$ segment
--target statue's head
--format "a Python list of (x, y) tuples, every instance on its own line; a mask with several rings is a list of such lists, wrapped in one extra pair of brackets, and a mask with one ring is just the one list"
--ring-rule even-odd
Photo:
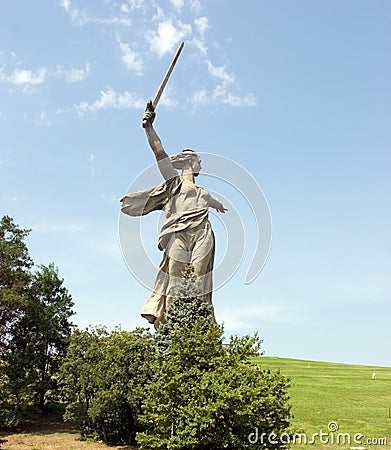
[(180, 153), (176, 155), (170, 157), (172, 163), (175, 169), (182, 170), (187, 168), (191, 168), (192, 172), (193, 172), (194, 176), (198, 176), (201, 169), (201, 160), (198, 154), (192, 149), (186, 148)]

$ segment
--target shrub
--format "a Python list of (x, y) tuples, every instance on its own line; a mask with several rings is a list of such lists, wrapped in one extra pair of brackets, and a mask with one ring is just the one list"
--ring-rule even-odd
[(131, 332), (123, 331), (115, 331), (108, 334), (105, 328), (96, 328), (91, 330), (76, 331), (72, 337), (66, 358), (61, 370), (61, 376), (65, 399), (68, 403), (64, 418), (76, 422), (84, 438), (91, 437), (99, 439), (111, 444), (133, 444), (135, 440), (135, 433), (140, 430), (138, 419), (141, 408), (142, 398), (146, 381), (151, 378), (150, 359), (152, 351), (151, 336), (146, 330), (140, 328)]

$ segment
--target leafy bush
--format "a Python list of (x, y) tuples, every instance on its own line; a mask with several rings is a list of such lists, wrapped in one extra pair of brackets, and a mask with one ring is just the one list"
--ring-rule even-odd
[(107, 443), (115, 444), (119, 443), (134, 444), (136, 432), (140, 430), (138, 419), (141, 409), (141, 404), (146, 381), (151, 378), (150, 360), (152, 352), (151, 335), (145, 330), (140, 328), (131, 332), (123, 331), (115, 331), (109, 334), (105, 328), (95, 328), (91, 330), (77, 331), (73, 335), (60, 375), (63, 385), (63, 393), (68, 403), (64, 419), (76, 422), (84, 439), (90, 437), (101, 439)]

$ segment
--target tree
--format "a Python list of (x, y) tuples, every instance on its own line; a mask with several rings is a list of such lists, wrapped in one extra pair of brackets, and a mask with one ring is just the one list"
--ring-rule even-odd
[(139, 416), (146, 383), (152, 377), (151, 368), (151, 355), (153, 354), (151, 336), (145, 329), (139, 328), (130, 332), (117, 330), (109, 334), (105, 328), (97, 328), (83, 331), (76, 330), (72, 337), (66, 358), (62, 367), (61, 374), (64, 394), (67, 404), (65, 419), (76, 421), (83, 437), (93, 436), (111, 444), (134, 444), (136, 432), (140, 431)]
[(59, 376), (61, 385), (62, 395), (67, 404), (64, 419), (74, 421), (78, 426), (83, 437), (93, 434), (94, 428), (90, 415), (90, 408), (93, 403), (98, 387), (100, 374), (97, 367), (103, 356), (103, 348), (102, 344), (108, 335), (106, 328), (102, 327), (97, 327), (90, 330), (87, 329), (83, 331), (76, 329), (72, 335), (66, 356), (61, 367)]
[(18, 423), (21, 412), (21, 405), (29, 396), (29, 381), (25, 370), (29, 363), (29, 357), (24, 340), (20, 340), (20, 335), (23, 330), (21, 324), (26, 314), (27, 296), (31, 280), (31, 274), (30, 270), (33, 264), (26, 245), (24, 241), (30, 231), (19, 228), (9, 216), (3, 216), (0, 222), (0, 380), (2, 394), (0, 400), (1, 411), (0, 416), (0, 423), (6, 425), (14, 425)]
[[(232, 337), (228, 346), (223, 346), (223, 328), (204, 316), (197, 317), (198, 296), (194, 296), (195, 278), (191, 277), (180, 282), (181, 301), (177, 296), (167, 310), (167, 324), (163, 331), (163, 346), (168, 345), (165, 352), (158, 352), (155, 377), (146, 387), (143, 411), (140, 420), (147, 430), (137, 434), (137, 439), (143, 448), (166, 449), (242, 449), (249, 448), (249, 436), (256, 426), (262, 433), (284, 433), (289, 425), (290, 413), (287, 391), (288, 381), (278, 373), (263, 370), (249, 362), (249, 357), (258, 354), (261, 342), (257, 336)], [(179, 328), (172, 323), (170, 318), (176, 319), (181, 313), (182, 300), (186, 298), (186, 288), (189, 293), (186, 309), (194, 319), (184, 323)], [(285, 448), (281, 442), (273, 444), (267, 442), (259, 448)], [(165, 333), (170, 328), (169, 340)], [(157, 339), (161, 338), (159, 329)]]
[(31, 230), (20, 229), (9, 216), (4, 216), (0, 223), (0, 382), (2, 389), (0, 423), (4, 425), (17, 425), (23, 417), (23, 409), (35, 401), (41, 409), (45, 410), (46, 397), (49, 390), (53, 393), (56, 389), (56, 376), (61, 359), (65, 354), (72, 328), (70, 317), (74, 314), (72, 310), (73, 303), (70, 295), (58, 275), (58, 270), (53, 263), (48, 266), (40, 265), (34, 273), (31, 269), (33, 264), (24, 241)]
[(12, 338), (13, 330), (20, 320), (24, 313), (25, 295), (29, 287), (31, 279), (31, 275), (30, 270), (33, 264), (26, 245), (24, 241), (31, 230), (23, 229), (19, 228), (9, 216), (3, 216), (0, 222), (0, 356), (4, 356), (8, 351), (8, 345)]
[(74, 304), (68, 291), (63, 285), (64, 280), (59, 277), (57, 268), (52, 263), (47, 266), (41, 265), (35, 273), (31, 284), (28, 307), (26, 318), (26, 327), (29, 331), (28, 336), (29, 341), (35, 361), (34, 368), (35, 376), (34, 385), (38, 407), (45, 412), (46, 398), (48, 391), (57, 391), (57, 374), (61, 363), (66, 353), (73, 327), (70, 319), (74, 313), (72, 309)]
[(203, 300), (201, 289), (198, 283), (195, 275), (194, 268), (191, 264), (187, 264), (182, 274), (182, 278), (175, 288), (172, 302), (167, 306), (165, 317), (167, 322), (161, 324), (158, 329), (155, 339), (157, 350), (162, 356), (169, 352), (171, 339), (175, 332), (185, 327), (190, 328), (195, 325), (197, 319), (202, 319), (202, 326), (205, 331), (209, 328), (210, 324), (214, 322), (214, 317), (213, 306)]

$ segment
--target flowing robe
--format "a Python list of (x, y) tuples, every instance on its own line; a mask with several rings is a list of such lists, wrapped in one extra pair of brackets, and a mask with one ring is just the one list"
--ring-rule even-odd
[(174, 294), (175, 286), (180, 279), (186, 264), (192, 264), (205, 302), (212, 303), (212, 273), (214, 261), (215, 244), (214, 235), (208, 217), (208, 209), (213, 198), (207, 191), (181, 176), (178, 175), (151, 189), (126, 194), (121, 200), (122, 204), (121, 211), (131, 216), (140, 216), (156, 210), (164, 210), (166, 217), (158, 236), (158, 247), (164, 254), (158, 270), (153, 291), (143, 307), (141, 313), (157, 329), (160, 323), (165, 322), (164, 313)]

